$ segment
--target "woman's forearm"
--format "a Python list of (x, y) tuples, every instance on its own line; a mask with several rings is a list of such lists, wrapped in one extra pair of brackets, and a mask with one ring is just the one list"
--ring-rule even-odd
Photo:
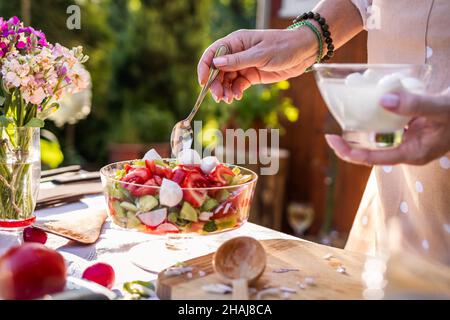
[(323, 0), (312, 10), (318, 13), (326, 19), (328, 25), (332, 35), (334, 45), (336, 49), (340, 47), (350, 40), (360, 32), (363, 31), (363, 22), (358, 8), (349, 0)]

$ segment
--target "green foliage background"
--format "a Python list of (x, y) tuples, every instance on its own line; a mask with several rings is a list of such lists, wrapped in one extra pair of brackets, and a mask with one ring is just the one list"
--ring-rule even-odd
[[(199, 57), (210, 42), (239, 28), (253, 28), (256, 14), (256, 0), (61, 0), (31, 0), (31, 25), (45, 32), (50, 42), (58, 42), (66, 46), (83, 45), (90, 59), (86, 65), (92, 76), (93, 89), (92, 113), (76, 125), (75, 153), (64, 150), (66, 163), (74, 162), (104, 164), (107, 160), (107, 142), (152, 142), (167, 141), (172, 127), (177, 120), (186, 116), (193, 104), (200, 89), (197, 82), (196, 68)], [(74, 4), (79, 5), (81, 12), (81, 30), (69, 30), (66, 26), (67, 8)], [(0, 0), (0, 16), (7, 17), (15, 15), (21, 17), (21, 1)], [(58, 128), (48, 121), (46, 128), (55, 133), (65, 150), (65, 129)]]

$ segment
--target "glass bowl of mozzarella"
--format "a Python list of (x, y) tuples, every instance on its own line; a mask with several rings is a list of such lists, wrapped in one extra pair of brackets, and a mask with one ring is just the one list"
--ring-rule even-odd
[(342, 129), (342, 136), (352, 147), (376, 150), (396, 147), (401, 144), (404, 131), (412, 117), (395, 114), (383, 108), (379, 103), (382, 96), (389, 93), (400, 93), (404, 91), (415, 93), (426, 93), (431, 69), (430, 65), (384, 64), (316, 64), (314, 68), (315, 77), (322, 96), (329, 110)]

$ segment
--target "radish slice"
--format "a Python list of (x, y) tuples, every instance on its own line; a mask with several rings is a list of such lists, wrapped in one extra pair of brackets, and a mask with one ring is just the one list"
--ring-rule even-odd
[(160, 197), (160, 204), (165, 206), (172, 207), (176, 206), (182, 200), (183, 196), (183, 192), (181, 188), (178, 183), (175, 182), (167, 179), (163, 179), (161, 186), (159, 195)]
[(212, 216), (214, 215), (213, 212), (201, 212), (199, 216), (199, 220), (204, 221), (209, 221)]
[(158, 232), (167, 233), (175, 233), (179, 232), (179, 229), (174, 225), (170, 223), (164, 223), (160, 225), (156, 228), (157, 233)]
[(167, 216), (167, 209), (165, 208), (161, 208), (163, 209), (159, 209), (144, 213), (141, 213), (137, 215), (138, 219), (144, 224), (150, 227), (154, 228), (163, 223)]
[(201, 164), (201, 158), (197, 151), (193, 149), (183, 149), (179, 154), (177, 158), (180, 164), (189, 165)]
[(162, 160), (161, 156), (156, 151), (155, 149), (151, 149), (144, 155), (143, 160)]
[(210, 156), (206, 157), (201, 160), (201, 164), (200, 167), (204, 174), (208, 174), (219, 164), (219, 160), (214, 156)]

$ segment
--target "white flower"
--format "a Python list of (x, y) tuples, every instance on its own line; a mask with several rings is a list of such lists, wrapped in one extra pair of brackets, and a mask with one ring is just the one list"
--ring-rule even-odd
[(7, 72), (5, 77), (6, 85), (6, 86), (10, 88), (13, 87), (19, 87), (21, 83), (21, 79), (18, 77), (16, 73), (9, 71), (11, 72)]

